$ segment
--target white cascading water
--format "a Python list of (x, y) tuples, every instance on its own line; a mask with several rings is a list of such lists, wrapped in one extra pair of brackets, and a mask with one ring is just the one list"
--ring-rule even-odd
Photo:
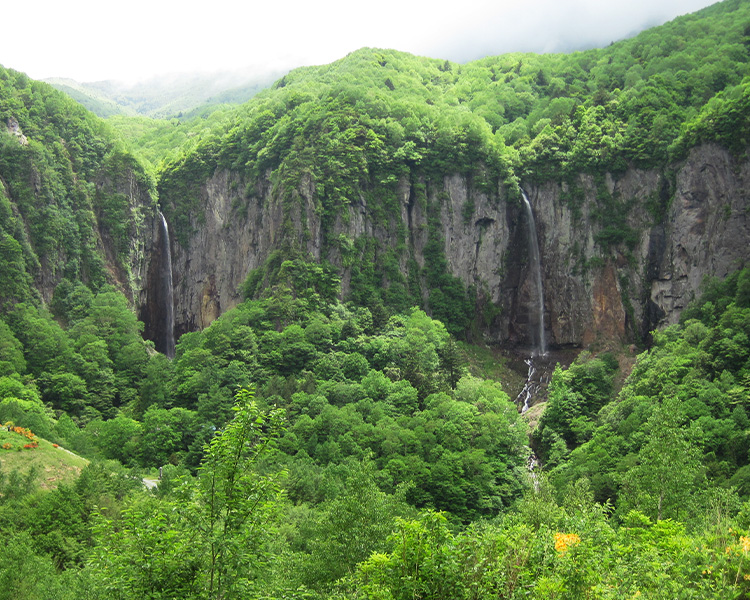
[(175, 349), (174, 330), (174, 294), (173, 285), (171, 252), (168, 226), (164, 216), (159, 210), (159, 215), (161, 223), (162, 256), (161, 275), (163, 300), (165, 304), (165, 354), (169, 359), (174, 358)]
[(522, 412), (528, 410), (531, 399), (539, 391), (543, 383), (540, 377), (544, 377), (544, 372), (537, 376), (537, 369), (534, 363), (535, 357), (544, 358), (547, 354), (547, 348), (544, 317), (544, 298), (541, 273), (540, 255), (538, 241), (532, 207), (526, 193), (521, 190), (526, 215), (529, 262), (529, 267), (534, 285), (536, 297), (532, 299), (531, 319), (534, 333), (533, 338), (533, 349), (530, 356), (525, 362), (529, 368), (526, 383), (516, 401), (522, 405)]
[(535, 309), (533, 312), (535, 319), (536, 330), (534, 342), (534, 354), (544, 355), (547, 351), (544, 318), (544, 298), (541, 273), (540, 255), (538, 241), (532, 207), (525, 192), (521, 190), (524, 205), (527, 219), (527, 231), (529, 259), (529, 266), (535, 285), (536, 301), (532, 303)]

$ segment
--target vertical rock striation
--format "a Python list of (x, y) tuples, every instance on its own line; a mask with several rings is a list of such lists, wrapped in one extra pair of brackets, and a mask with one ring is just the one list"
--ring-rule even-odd
[[(718, 146), (706, 145), (693, 149), (687, 160), (664, 170), (628, 170), (620, 174), (580, 175), (565, 181), (523, 182), (536, 218), (549, 345), (558, 346), (583, 346), (601, 339), (634, 340), (657, 326), (675, 322), (684, 306), (696, 295), (705, 275), (723, 277), (747, 260), (750, 232), (747, 219), (750, 162), (736, 158)], [(399, 210), (377, 217), (373, 199), (364, 192), (325, 229), (315, 203), (315, 183), (310, 177), (298, 184), (298, 202), (292, 206), (278, 198), (269, 178), (249, 182), (230, 170), (219, 170), (199, 188), (198, 211), (190, 216), (191, 235), (173, 246), (176, 331), (180, 333), (206, 327), (215, 318), (241, 301), (239, 287), (250, 270), (263, 265), (273, 250), (293, 246), (314, 260), (327, 260), (340, 268), (344, 297), (348, 291), (350, 271), (339, 247), (323, 240), (373, 238), (384, 248), (401, 248), (400, 266), (405, 273), (407, 259), (424, 268), (430, 214), (436, 215), (449, 271), (466, 286), (476, 288), (478, 303), (494, 303), (500, 312), (481, 327), (485, 339), (506, 344), (528, 345), (533, 338), (527, 311), (534, 299), (535, 282), (526, 257), (523, 209), (519, 198), (510, 198), (505, 188), (491, 190), (475, 185), (470, 177), (456, 174), (437, 181), (417, 182), (426, 192), (419, 196), (414, 183), (403, 177), (396, 188)]]

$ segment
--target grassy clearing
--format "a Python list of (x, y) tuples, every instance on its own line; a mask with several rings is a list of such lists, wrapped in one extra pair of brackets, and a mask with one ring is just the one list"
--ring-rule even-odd
[(57, 447), (47, 440), (38, 438), (38, 448), (23, 448), (31, 442), (26, 436), (13, 432), (9, 432), (4, 427), (0, 431), (0, 472), (6, 474), (15, 470), (25, 475), (33, 467), (36, 471), (36, 481), (41, 489), (55, 489), (59, 484), (75, 480), (89, 461), (61, 447)]
[[(513, 399), (518, 395), (523, 387), (526, 379), (517, 368), (512, 365), (512, 360), (498, 348), (473, 345), (462, 342), (456, 342), (467, 364), (469, 372), (474, 376), (499, 382), (506, 393)], [(525, 366), (521, 362), (521, 367)]]

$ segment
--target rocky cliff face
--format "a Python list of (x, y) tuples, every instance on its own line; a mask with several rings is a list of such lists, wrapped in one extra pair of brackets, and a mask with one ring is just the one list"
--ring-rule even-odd
[(115, 243), (107, 226), (103, 223), (101, 218), (97, 218), (95, 232), (99, 252), (106, 258), (107, 267), (112, 281), (136, 307), (146, 305), (148, 297), (148, 274), (153, 262), (158, 243), (159, 228), (157, 207), (152, 199), (151, 191), (130, 171), (116, 181), (104, 179), (97, 181), (96, 185), (127, 198), (127, 207), (125, 211), (128, 244), (126, 252), (118, 254)]
[(171, 268), (164, 251), (165, 247), (163, 237), (164, 233), (161, 227), (158, 212), (154, 206), (147, 214), (143, 222), (143, 233), (141, 240), (145, 251), (142, 259), (134, 261), (134, 265), (140, 285), (138, 289), (137, 306), (138, 319), (144, 323), (144, 337), (153, 341), (157, 350), (166, 354), (167, 346), (167, 303), (174, 303), (174, 299), (165, 295), (163, 281), (165, 269)]
[(750, 162), (735, 160), (723, 150), (715, 146), (705, 146), (692, 151), (686, 162), (677, 173), (675, 195), (665, 224), (663, 251), (654, 253), (655, 275), (649, 282), (649, 302), (653, 304), (660, 323), (676, 323), (680, 312), (692, 298), (704, 277), (708, 275), (723, 277), (750, 261)]
[[(534, 209), (540, 246), (548, 337), (552, 346), (587, 345), (599, 339), (629, 340), (644, 336), (651, 328), (676, 321), (706, 275), (724, 276), (747, 260), (750, 237), (748, 190), (750, 186), (750, 161), (739, 161), (717, 146), (706, 145), (694, 149), (687, 160), (666, 171), (629, 170), (617, 175), (581, 175), (568, 182), (524, 183)], [(401, 180), (397, 189), (400, 212), (378, 221), (362, 195), (334, 223), (332, 236), (352, 240), (368, 235), (387, 248), (403, 243), (420, 266), (424, 266), (428, 227), (427, 210), (437, 210), (449, 270), (467, 286), (476, 286), (482, 301), (492, 301), (502, 310), (483, 332), (488, 340), (524, 346), (530, 338), (528, 313), (533, 287), (528, 275), (524, 220), (518, 201), (508, 198), (505, 190), (482, 191), (466, 176), (456, 175), (428, 183), (426, 196), (419, 198), (410, 182)], [(241, 302), (239, 287), (250, 270), (262, 265), (271, 252), (292, 240), (312, 257), (342, 264), (338, 248), (323, 244), (321, 223), (314, 201), (314, 181), (301, 181), (298, 190), (300, 201), (291, 208), (274, 194), (269, 180), (247, 182), (231, 171), (219, 171), (200, 188), (200, 211), (191, 217), (194, 232), (185, 246), (173, 241), (176, 319), (178, 333), (205, 327), (221, 313)], [(342, 267), (343, 294), (347, 292), (349, 269)], [(248, 183), (255, 187), (252, 201), (245, 196)]]
[[(150, 185), (141, 172), (125, 161), (116, 168), (100, 167), (99, 172), (89, 178), (74, 172), (74, 164), (67, 155), (55, 162), (30, 149), (29, 141), (15, 118), (7, 119), (6, 130), (15, 144), (24, 149), (23, 158), (15, 163), (24, 175), (10, 185), (0, 176), (0, 196), (7, 205), (8, 213), (19, 226), (9, 229), (24, 250), (36, 293), (47, 303), (51, 301), (54, 291), (64, 276), (92, 279), (91, 271), (103, 269), (102, 283), (106, 281), (121, 290), (134, 306), (145, 306), (148, 298), (147, 272), (153, 255), (153, 241), (155, 237), (154, 217), (157, 210)], [(39, 240), (47, 229), (56, 234), (54, 248), (39, 247)], [(54, 175), (56, 168), (70, 178), (69, 188), (65, 189), (65, 177)], [(62, 212), (69, 220), (64, 227), (58, 217)], [(116, 208), (103, 206), (116, 197)], [(60, 137), (59, 146), (67, 149), (65, 140)], [(85, 260), (93, 260), (96, 264), (85, 264)], [(74, 270), (71, 265), (77, 265), (81, 271)], [(16, 150), (14, 145), (3, 150)], [(87, 256), (90, 250), (94, 258)]]
[[(626, 223), (637, 236), (632, 245), (616, 244), (605, 251), (597, 239), (616, 214), (611, 212), (597, 218), (591, 213), (598, 203), (596, 196), (600, 193), (592, 177), (582, 176), (578, 179), (584, 195), (580, 218), (574, 219), (570, 206), (561, 200), (563, 185), (549, 184), (535, 188), (532, 199), (541, 231), (546, 307), (552, 342), (559, 344), (589, 344), (598, 338), (626, 340), (635, 337), (645, 337), (652, 328), (677, 322), (681, 311), (699, 292), (700, 284), (706, 276), (723, 277), (745, 264), (749, 257), (750, 235), (748, 191), (750, 162), (737, 160), (718, 146), (706, 145), (692, 150), (687, 160), (673, 167), (673, 173), (630, 170), (618, 177), (606, 176), (605, 185), (615, 201), (606, 208), (627, 213)], [(663, 210), (662, 219), (653, 213), (659, 211), (659, 204)]]

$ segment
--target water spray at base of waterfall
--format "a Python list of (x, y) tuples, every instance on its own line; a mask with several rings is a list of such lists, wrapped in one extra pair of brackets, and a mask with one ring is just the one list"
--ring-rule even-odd
[(529, 403), (535, 391), (535, 386), (533, 383), (533, 377), (536, 371), (533, 362), (532, 357), (524, 361), (529, 368), (525, 385), (521, 392), (517, 398), (517, 404), (522, 404), (522, 413), (525, 413), (529, 408)]
[(540, 490), (540, 486), (539, 477), (537, 469), (539, 463), (536, 456), (533, 452), (529, 455), (527, 463), (527, 467), (533, 488), (535, 493), (538, 493)]
[(540, 396), (545, 390), (551, 378), (553, 367), (549, 352), (542, 354), (532, 353), (530, 357), (523, 361), (528, 367), (528, 371), (525, 384), (523, 388), (516, 398), (516, 402), (521, 408), (521, 412), (524, 413), (530, 408), (532, 401)]

